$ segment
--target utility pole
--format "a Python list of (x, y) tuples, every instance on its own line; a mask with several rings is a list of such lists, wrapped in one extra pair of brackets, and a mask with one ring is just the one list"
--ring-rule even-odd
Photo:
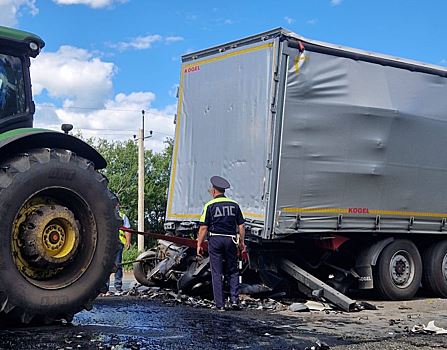
[[(144, 146), (144, 139), (152, 137), (152, 130), (150, 130), (148, 136), (144, 136), (145, 124), (144, 118), (145, 116), (145, 110), (142, 110), (142, 126), (138, 133), (138, 139), (135, 134), (133, 139), (138, 141), (138, 231), (143, 232), (145, 231), (144, 222), (144, 180), (145, 165), (144, 156), (145, 151)], [(140, 252), (144, 251), (144, 235), (138, 235), (137, 245), (139, 253)]]
[[(144, 120), (145, 112), (146, 111), (142, 110), (142, 127), (139, 131), (138, 136), (138, 231), (143, 232), (145, 231), (144, 224)], [(140, 252), (144, 251), (144, 235), (138, 235), (138, 251)]]

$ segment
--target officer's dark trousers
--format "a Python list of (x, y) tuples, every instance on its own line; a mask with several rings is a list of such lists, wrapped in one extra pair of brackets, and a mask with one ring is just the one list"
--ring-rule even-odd
[(228, 274), (229, 278), (230, 294), (232, 302), (238, 302), (239, 298), (239, 276), (237, 262), (237, 248), (231, 237), (219, 236), (211, 236), (209, 240), (209, 252), (212, 277), (214, 299), (216, 307), (224, 307), (223, 282), (223, 277), (224, 273)]

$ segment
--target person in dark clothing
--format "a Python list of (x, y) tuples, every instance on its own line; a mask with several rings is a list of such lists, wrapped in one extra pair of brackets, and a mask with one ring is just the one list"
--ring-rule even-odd
[(228, 181), (218, 176), (213, 176), (210, 180), (212, 186), (209, 191), (213, 198), (212, 200), (205, 204), (202, 215), (200, 219), (200, 226), (197, 241), (197, 255), (202, 257), (202, 244), (207, 233), (209, 233), (209, 239), (208, 248), (209, 252), (211, 269), (213, 290), (215, 305), (218, 310), (223, 311), (225, 306), (223, 290), (223, 281), (224, 271), (228, 272), (229, 278), (231, 305), (233, 309), (239, 309), (239, 276), (237, 262), (237, 251), (238, 247), (243, 251), (245, 250), (244, 237), (245, 233), (244, 220), (241, 210), (237, 202), (226, 197), (224, 191), (230, 187)]

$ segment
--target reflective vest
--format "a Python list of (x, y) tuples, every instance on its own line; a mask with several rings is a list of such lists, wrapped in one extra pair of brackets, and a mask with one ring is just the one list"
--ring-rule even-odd
[(207, 226), (210, 233), (228, 235), (236, 237), (237, 226), (244, 223), (243, 215), (237, 202), (228, 198), (223, 195), (220, 195), (205, 204), (202, 215), (199, 222)]
[[(126, 241), (125, 231), (121, 230), (119, 230), (119, 238), (120, 242), (124, 245), (126, 244), (127, 240)], [(123, 221), (124, 221), (124, 217), (125, 215), (120, 209), (119, 214), (120, 216)]]

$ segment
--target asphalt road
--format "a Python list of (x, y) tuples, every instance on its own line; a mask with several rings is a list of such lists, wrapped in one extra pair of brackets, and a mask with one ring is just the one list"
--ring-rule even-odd
[[(311, 345), (318, 339), (310, 332), (276, 326), (296, 322), (295, 318), (269, 314), (263, 311), (219, 312), (214, 310), (194, 308), (181, 305), (166, 305), (158, 301), (151, 301), (128, 297), (99, 298), (90, 312), (83, 311), (75, 317), (72, 325), (58, 325), (43, 327), (24, 328), (3, 330), (0, 334), (0, 349), (152, 349), (301, 349)], [(325, 335), (322, 339), (331, 343), (343, 344), (335, 337)]]
[[(439, 305), (428, 304), (423, 300), (400, 309), (396, 304), (390, 304), (376, 311), (364, 311), (356, 314), (336, 313), (298, 313), (251, 310), (224, 312), (181, 305), (165, 304), (160, 301), (150, 300), (133, 297), (109, 297), (98, 299), (91, 311), (84, 311), (75, 316), (73, 324), (60, 324), (43, 327), (4, 329), (0, 331), (0, 349), (185, 349), (303, 349), (315, 346), (317, 340), (324, 342), (332, 349), (430, 349), (434, 348), (447, 349), (447, 335), (410, 335), (405, 327), (439, 314), (441, 326), (447, 319), (442, 309), (444, 301), (436, 301)], [(428, 305), (428, 310), (414, 310), (421, 305)]]
[[(372, 301), (379, 309), (374, 311), (364, 311), (357, 313), (319, 312), (294, 313), (289, 311), (275, 312), (264, 310), (246, 309), (242, 311), (220, 312), (213, 310), (172, 303), (166, 304), (159, 300), (126, 296), (124, 297), (105, 297), (97, 299), (91, 311), (84, 311), (76, 315), (72, 324), (58, 324), (42, 327), (10, 328), (0, 329), (0, 349), (53, 349), (112, 349), (116, 350), (127, 349), (139, 350), (152, 349), (309, 349), (313, 346), (318, 350), (316, 341), (324, 342), (332, 349), (371, 350), (387, 349), (398, 350), (414, 350), (447, 349), (447, 335), (415, 335), (408, 331), (416, 324), (426, 324), (431, 320), (435, 320), (437, 326), (447, 328), (447, 300), (435, 299), (422, 299), (406, 302), (394, 302)], [(134, 282), (133, 275), (126, 272), (124, 280), (124, 289), (129, 289)]]

